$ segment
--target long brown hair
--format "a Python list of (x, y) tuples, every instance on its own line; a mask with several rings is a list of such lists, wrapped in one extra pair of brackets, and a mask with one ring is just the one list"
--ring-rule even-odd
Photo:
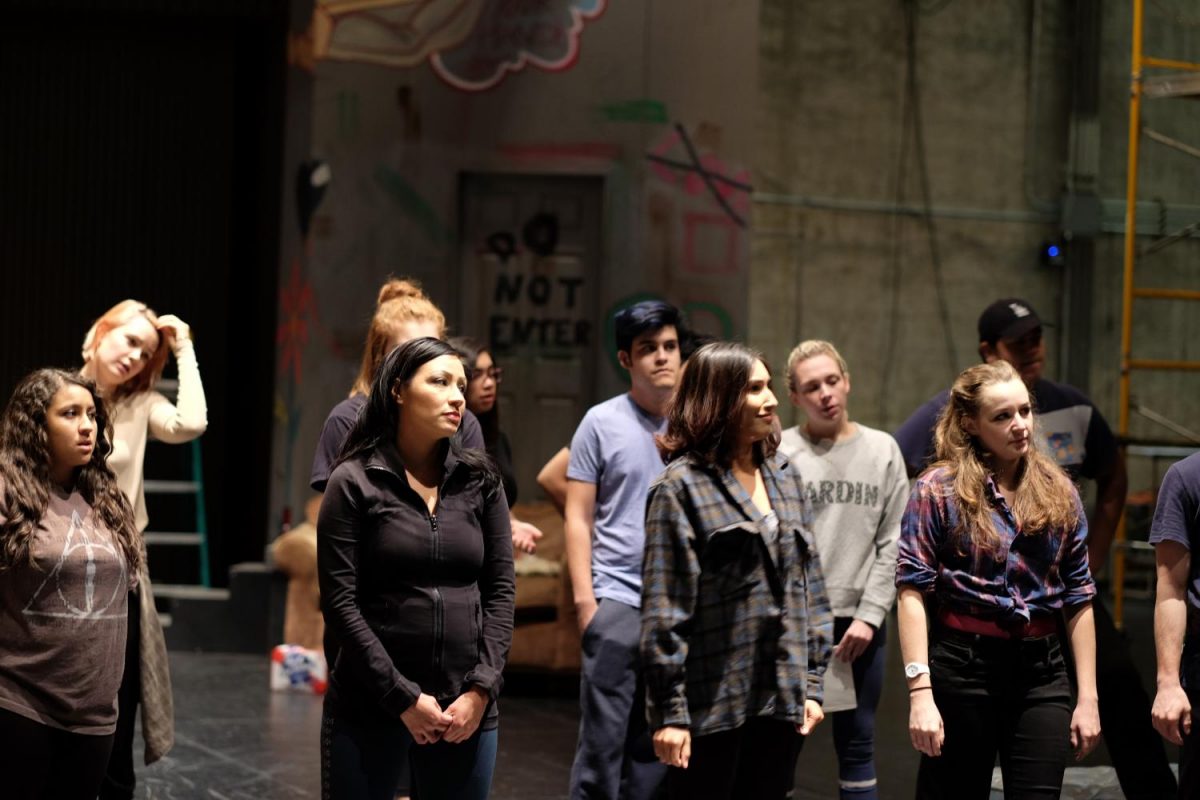
[(66, 385), (78, 385), (89, 391), (95, 401), (97, 430), (96, 445), (90, 460), (77, 470), (75, 487), (109, 529), (121, 547), (131, 574), (140, 569), (141, 557), (133, 511), (105, 460), (112, 451), (112, 427), (105, 401), (97, 393), (95, 383), (76, 374), (57, 369), (40, 369), (26, 376), (17, 386), (0, 419), (0, 512), (4, 516), (0, 526), (0, 572), (24, 563), (31, 563), (30, 544), (48, 506), (51, 488), (51, 461), (47, 420), (48, 410), (55, 394)]
[[(960, 534), (968, 538), (972, 545), (994, 555), (999, 552), (1000, 538), (992, 521), (993, 510), (986, 495), (990, 456), (978, 439), (966, 431), (965, 422), (979, 416), (983, 392), (990, 386), (1021, 379), (1009, 362), (1001, 360), (972, 367), (960, 373), (951, 390), (949, 399), (938, 420), (935, 430), (937, 461), (930, 469), (946, 467), (953, 479), (953, 493), (960, 510)], [(1077, 494), (1067, 474), (1039, 448), (1041, 434), (1035, 418), (1034, 426), (1030, 433), (1031, 445), (1017, 466), (1017, 487), (1011, 507), (1021, 535), (1034, 535), (1061, 528), (1071, 529), (1079, 522)]]
[[(766, 362), (759, 353), (743, 345), (729, 342), (714, 342), (700, 348), (687, 359), (675, 394), (668, 409), (666, 433), (658, 438), (658, 446), (665, 462), (689, 454), (710, 466), (730, 467), (734, 458), (740, 432), (738, 424), (752, 370), (756, 361)], [(760, 462), (775, 452), (775, 442), (770, 437), (754, 444), (755, 461)]]
[(390, 343), (394, 340), (403, 324), (414, 322), (429, 322), (437, 326), (439, 339), (445, 334), (445, 318), (443, 313), (425, 294), (417, 280), (391, 278), (381, 287), (378, 295), (376, 308), (365, 342), (360, 369), (349, 396), (370, 394), (372, 383), (388, 352)]
[(152, 389), (158, 381), (165, 367), (170, 350), (173, 329), (161, 327), (157, 315), (146, 304), (127, 298), (113, 306), (94, 322), (86, 334), (82, 347), (82, 356), (86, 366), (92, 359), (105, 336), (112, 330), (125, 324), (138, 315), (143, 316), (159, 335), (159, 345), (143, 370), (131, 379), (119, 385), (112, 393), (109, 401), (117, 401)]

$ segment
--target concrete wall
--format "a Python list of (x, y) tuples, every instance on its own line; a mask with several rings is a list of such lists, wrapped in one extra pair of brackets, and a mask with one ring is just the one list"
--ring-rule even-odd
[[(280, 392), (276, 443), (274, 515), (303, 503), (314, 445), (327, 411), (346, 395), (355, 373), (378, 286), (390, 274), (418, 277), (458, 332), (486, 336), (486, 331), (463, 331), (457, 277), (461, 248), (480, 245), (458, 241), (459, 177), (466, 172), (602, 176), (605, 183), (603, 275), (597, 307), (604, 309), (634, 293), (651, 292), (692, 308), (698, 325), (714, 332), (744, 335), (746, 278), (750, 248), (748, 231), (732, 223), (695, 175), (650, 167), (648, 152), (685, 160), (686, 154), (672, 125), (681, 123), (709, 169), (748, 176), (755, 136), (758, 0), (657, 0), (653, 2), (614, 2), (583, 30), (579, 60), (569, 70), (551, 73), (530, 67), (483, 93), (462, 92), (439, 79), (427, 65), (405, 70), (324, 61), (317, 66), (313, 101), (312, 154), (329, 162), (334, 178), (315, 220), (310, 251), (301, 266), (297, 285), (311, 287), (313, 305), (302, 355), (302, 380)], [(665, 121), (627, 121), (629, 101), (653, 100), (665, 108)], [(597, 366), (596, 400), (622, 390), (621, 376), (605, 361)], [(746, 217), (751, 209), (748, 191), (729, 200)], [(689, 272), (683, 262), (689, 243), (696, 258), (697, 269)]]
[[(1200, 161), (1142, 137), (1140, 145), (1138, 207), (1138, 249), (1149, 247), (1157, 237), (1200, 221)], [(1103, 35), (1100, 191), (1102, 197), (1123, 197), (1126, 186), (1128, 99), (1131, 29), (1130, 2), (1106, 2)], [(1093, 392), (1097, 400), (1114, 410), (1118, 401), (1123, 243), (1122, 229), (1098, 240), (1092, 351)], [(1140, 300), (1134, 305), (1133, 357), (1186, 360), (1200, 360), (1200, 304), (1176, 301)], [(1195, 431), (1200, 431), (1200, 373), (1135, 372), (1131, 390), (1133, 399)], [(1147, 2), (1144, 45), (1145, 55), (1200, 61), (1200, 19), (1193, 4), (1173, 5)], [(1200, 242), (1192, 239), (1138, 260), (1136, 286), (1200, 289)], [(1141, 125), (1200, 148), (1200, 105), (1195, 100), (1144, 100)], [(1130, 427), (1132, 436), (1178, 438), (1170, 431), (1133, 414)], [(1173, 9), (1186, 16), (1173, 18), (1163, 13)]]
[[(939, 301), (928, 230), (920, 218), (890, 213), (890, 206), (922, 207), (920, 175), (915, 157), (900, 165), (907, 28), (901, 3), (763, 0), (759, 68), (760, 123), (755, 160), (756, 206), (750, 302), (750, 338), (780, 363), (793, 343), (805, 337), (830, 338), (842, 348), (854, 372), (852, 411), (866, 423), (893, 430), (916, 407), (976, 359), (976, 316), (990, 300), (1009, 295), (1025, 296), (1050, 324), (1062, 322), (1062, 274), (1038, 264), (1038, 244), (1056, 234), (1057, 204), (1068, 177), (1070, 49), (1074, 26), (1064, 1), (950, 3), (935, 13), (917, 16), (916, 50), (928, 175), (945, 303)], [(1090, 313), (1090, 393), (1116, 428), (1118, 396), (1122, 225), (1128, 111), (1130, 3), (1102, 3), (1098, 194), (1104, 199), (1106, 231), (1099, 236)], [(1141, 199), (1163, 197), (1168, 231), (1200, 218), (1194, 179), (1199, 162), (1152, 144), (1143, 161)], [(1186, 304), (1138, 305), (1134, 340), (1135, 356), (1196, 359), (1198, 314)], [(1174, 373), (1138, 377), (1134, 387), (1149, 405), (1192, 427), (1198, 426), (1195, 377)], [(1179, 244), (1146, 265), (1144, 284), (1197, 287), (1195, 241)], [(1146, 51), (1166, 57), (1200, 57), (1200, 30), (1156, 19), (1150, 5)], [(1146, 112), (1168, 134), (1200, 144), (1195, 103), (1157, 101)], [(1048, 329), (1048, 377), (1060, 376), (1063, 327)], [(1167, 432), (1136, 422), (1133, 433), (1158, 436)]]
[[(951, 1), (917, 17), (915, 51), (932, 231), (918, 214), (926, 199), (911, 126), (905, 134), (906, 26), (902, 2), (786, 0), (616, 0), (583, 31), (580, 59), (568, 70), (552, 73), (529, 67), (482, 94), (454, 90), (424, 66), (404, 70), (324, 61), (316, 69), (312, 119), (312, 155), (328, 160), (334, 176), (292, 287), (313, 293), (299, 364), (303, 377), (279, 392), (273, 515), (302, 502), (314, 442), (327, 410), (345, 395), (355, 371), (377, 287), (388, 274), (418, 276), (457, 327), (463, 312), (457, 268), (465, 244), (458, 239), (459, 176), (471, 172), (599, 176), (604, 179), (603, 270), (597, 309), (639, 292), (654, 292), (693, 309), (695, 321), (708, 331), (746, 337), (781, 368), (792, 345), (806, 337), (830, 338), (842, 348), (854, 372), (853, 414), (866, 423), (890, 430), (976, 358), (976, 318), (987, 301), (1010, 294), (1026, 297), (1049, 323), (1047, 376), (1061, 377), (1065, 345), (1063, 273), (1038, 264), (1038, 246), (1059, 231), (1059, 200), (1071, 175), (1065, 166), (1072, 151), (1069, 109), (1074, 5), (1062, 0)], [(1129, 3), (1102, 2), (1099, 124), (1080, 133), (1097, 151), (1095, 185), (1104, 209), (1088, 311), (1089, 392), (1116, 426), (1129, 50)], [(1200, 219), (1193, 160), (1146, 143), (1142, 174), (1141, 239)], [(1200, 316), (1185, 304), (1140, 305), (1134, 344), (1138, 355), (1195, 359)], [(696, 174), (653, 168), (646, 154), (686, 159), (673, 123), (681, 123), (710, 170), (752, 182), (755, 194), (732, 190), (727, 201), (749, 227), (736, 225)], [(1137, 378), (1134, 391), (1146, 404), (1191, 427), (1199, 427), (1193, 375), (1159, 374)], [(1200, 29), (1165, 19), (1150, 5), (1146, 50), (1167, 57), (1200, 59)], [(1195, 286), (1196, 242), (1184, 242), (1148, 263), (1144, 284)], [(1177, 101), (1147, 106), (1148, 125), (1200, 145), (1199, 107)], [(602, 361), (597, 367), (596, 398), (621, 390), (621, 375)], [(659, 121), (629, 121), (630, 102), (647, 100), (666, 108)], [(1163, 430), (1135, 420), (1134, 433), (1158, 436)]]

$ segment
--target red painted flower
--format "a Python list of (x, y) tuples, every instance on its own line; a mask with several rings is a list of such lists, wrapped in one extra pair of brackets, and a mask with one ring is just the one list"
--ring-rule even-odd
[(291, 369), (294, 382), (298, 385), (302, 382), (302, 360), (304, 350), (309, 338), (309, 325), (315, 320), (316, 310), (311, 283), (301, 274), (299, 258), (292, 262), (288, 284), (281, 291), (281, 321), (277, 329), (276, 342), (279, 353), (279, 369), (281, 375), (286, 375)]

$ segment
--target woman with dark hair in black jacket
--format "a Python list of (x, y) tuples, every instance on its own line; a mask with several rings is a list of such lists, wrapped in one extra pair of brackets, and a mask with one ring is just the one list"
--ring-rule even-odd
[(461, 448), (457, 433), (465, 406), (466, 372), (454, 348), (436, 339), (420, 337), (399, 347), (386, 358), (328, 483), (318, 523), (318, 569), (324, 617), (342, 647), (333, 669), (322, 725), (323, 797), (338, 799), (392, 800), (398, 784), (398, 757), (408, 742), (414, 792), (424, 800), (481, 800), (488, 795), (497, 746), (497, 697), (512, 633), (514, 586), (509, 518), (497, 472), (485, 452)]

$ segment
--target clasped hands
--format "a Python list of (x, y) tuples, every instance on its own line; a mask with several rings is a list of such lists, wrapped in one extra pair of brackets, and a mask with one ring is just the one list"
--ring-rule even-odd
[(459, 696), (450, 706), (443, 710), (435, 698), (427, 694), (421, 693), (416, 702), (399, 716), (417, 744), (430, 744), (440, 741), (460, 743), (470, 738), (477, 730), (488, 702), (488, 698), (484, 691), (476, 686)]

